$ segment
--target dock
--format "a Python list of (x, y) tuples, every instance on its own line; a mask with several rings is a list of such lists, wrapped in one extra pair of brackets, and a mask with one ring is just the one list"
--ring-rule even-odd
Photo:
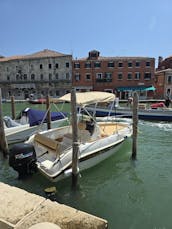
[(6, 184), (0, 182), (0, 229), (28, 229), (31, 227), (38, 228), (33, 226), (34, 225), (45, 222), (51, 223), (57, 225), (61, 229), (103, 229), (108, 228), (108, 224), (106, 220), (73, 208), (50, 200), (45, 198), (10, 185)]

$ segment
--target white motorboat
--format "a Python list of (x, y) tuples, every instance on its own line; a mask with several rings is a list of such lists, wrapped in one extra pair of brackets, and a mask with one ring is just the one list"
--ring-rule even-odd
[[(25, 141), (26, 140), (33, 134), (47, 129), (46, 116), (46, 111), (31, 109), (30, 108), (26, 108), (21, 112), (22, 114), (20, 118), (16, 120), (17, 121), (13, 120), (8, 116), (4, 116), (3, 121), (4, 119), (4, 129), (6, 138), (9, 145), (12, 144)], [(67, 120), (66, 113), (62, 112), (51, 112), (51, 121), (52, 119), (51, 126), (54, 127), (58, 127), (64, 124)]]
[[(27, 173), (30, 164), (31, 170), (36, 167), (33, 165), (36, 164), (39, 171), (52, 181), (57, 181), (72, 173), (72, 161), (73, 147), (74, 143), (72, 126), (69, 125), (41, 132), (37, 134), (22, 145), (17, 145), (12, 149), (9, 162), (12, 167), (20, 173)], [(78, 120), (77, 127), (78, 133), (79, 155), (79, 170), (81, 171), (89, 168), (106, 159), (120, 149), (120, 147), (127, 137), (132, 136), (132, 126), (127, 122), (97, 122), (88, 112), (89, 120), (82, 119), (82, 114)], [(85, 92), (81, 93), (76, 93), (76, 104), (85, 110), (87, 105), (99, 102), (111, 101), (114, 100), (114, 94), (103, 92)], [(58, 101), (71, 102), (71, 95), (68, 94), (58, 99), (60, 100)], [(36, 163), (25, 164), (28, 159), (29, 162), (29, 156), (32, 162)], [(23, 159), (26, 161), (22, 163)]]

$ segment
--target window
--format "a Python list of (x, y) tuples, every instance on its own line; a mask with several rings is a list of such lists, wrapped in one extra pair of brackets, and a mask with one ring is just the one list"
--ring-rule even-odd
[(52, 67), (52, 65), (50, 64), (48, 66), (50, 70)]
[(118, 80), (122, 80), (123, 76), (123, 74), (122, 73), (118, 73)]
[(24, 78), (23, 76), (24, 80), (27, 80), (27, 74), (24, 74)]
[(135, 66), (138, 67), (140, 67), (140, 62), (138, 61), (137, 60)]
[(131, 68), (132, 66), (132, 62), (128, 62), (128, 67)]
[(80, 67), (80, 63), (74, 63), (74, 67), (75, 69), (79, 69)]
[(130, 80), (132, 80), (132, 73), (128, 73), (127, 79)]
[(35, 80), (35, 75), (33, 74), (31, 74), (31, 80)]
[(140, 76), (141, 76), (140, 72), (136, 72), (135, 75), (135, 80), (140, 80)]
[(69, 68), (69, 62), (66, 62), (66, 68)]
[(172, 84), (172, 76), (168, 76), (167, 81), (168, 84)]
[(16, 80), (19, 80), (20, 79), (20, 75), (18, 74), (16, 74)]
[(56, 70), (57, 69), (58, 69), (59, 66), (57, 62), (55, 65)]
[[(34, 67), (31, 63), (30, 67), (33, 71)], [(17, 66), (17, 68), (18, 68), (18, 67)]]
[(43, 66), (44, 65), (40, 64), (40, 69), (43, 69)]
[(8, 74), (7, 79), (9, 82), (10, 80), (10, 76)]
[(69, 80), (70, 78), (70, 74), (68, 73), (66, 73), (66, 80)]
[(53, 97), (53, 91), (50, 90), (49, 92), (51, 97), (52, 95)]
[(99, 62), (95, 62), (94, 65), (95, 68), (100, 68), (101, 67), (101, 63)]
[(44, 78), (42, 73), (40, 76), (40, 80), (43, 80)]
[(102, 79), (103, 77), (102, 73), (96, 73), (96, 79)]
[(146, 67), (150, 67), (150, 61), (146, 61)]
[(112, 73), (105, 73), (105, 77), (107, 80), (111, 80), (112, 78)]
[(59, 96), (60, 94), (58, 90), (56, 92), (56, 96)]
[(59, 78), (59, 76), (57, 72), (55, 75), (56, 80), (60, 79)]
[(167, 91), (166, 95), (167, 93), (167, 96), (170, 96), (171, 92), (170, 88), (168, 88)]
[(109, 68), (114, 67), (114, 62), (108, 62), (108, 67), (111, 67)]
[(86, 81), (90, 81), (91, 80), (91, 76), (88, 72), (85, 77)]
[(49, 77), (49, 81), (52, 80), (52, 74), (50, 72)]
[(150, 80), (151, 78), (151, 73), (150, 72), (146, 72), (144, 75), (144, 79), (146, 80)]
[(91, 63), (90, 62), (86, 62), (85, 64), (85, 68), (91, 68)]
[(119, 62), (118, 65), (118, 67), (123, 67), (123, 63), (121, 62)]
[(75, 75), (75, 81), (80, 81), (80, 75), (81, 74), (77, 73)]

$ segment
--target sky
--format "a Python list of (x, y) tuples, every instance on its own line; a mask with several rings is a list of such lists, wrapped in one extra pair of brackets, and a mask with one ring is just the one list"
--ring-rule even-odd
[(74, 58), (80, 58), (88, 56), (88, 52), (92, 50), (98, 50), (101, 56), (115, 57), (116, 56), (133, 56), (154, 57), (157, 61), (159, 56), (165, 58), (172, 55), (172, 0), (0, 0), (0, 55), (4, 56), (23, 55), (31, 54), (44, 49), (48, 49), (67, 54), (72, 54)]

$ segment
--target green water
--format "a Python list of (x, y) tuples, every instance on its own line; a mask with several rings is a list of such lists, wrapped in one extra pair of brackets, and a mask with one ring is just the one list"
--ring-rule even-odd
[(31, 192), (44, 196), (44, 189), (51, 186), (56, 186), (57, 190), (57, 201), (68, 205), (105, 219), (109, 222), (109, 229), (172, 229), (172, 223), (171, 215), (172, 209), (172, 164), (172, 123), (158, 123), (139, 121), (138, 149), (136, 162), (130, 161), (131, 151), (131, 139), (127, 140), (117, 154), (114, 155), (93, 168), (83, 172), (80, 177), (78, 190), (74, 193), (71, 189), (71, 180), (67, 179), (54, 184), (50, 182), (38, 173), (24, 180), (18, 180), (16, 171), (8, 167), (8, 161), (0, 160), (0, 181), (19, 187)]

